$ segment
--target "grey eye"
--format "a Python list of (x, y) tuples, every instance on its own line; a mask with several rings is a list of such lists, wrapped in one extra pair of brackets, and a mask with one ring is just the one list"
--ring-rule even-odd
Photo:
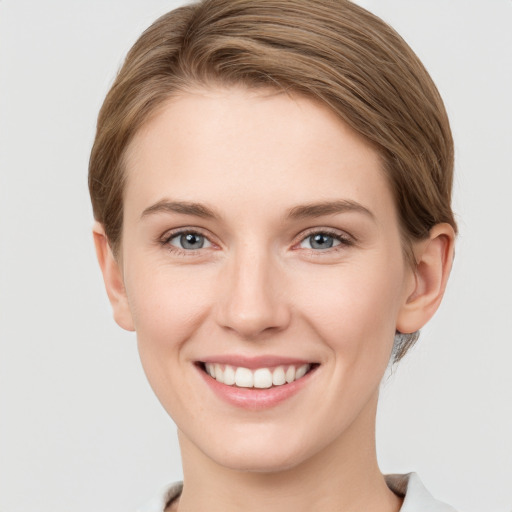
[(173, 246), (186, 250), (196, 250), (201, 249), (205, 247), (209, 247), (211, 244), (204, 236), (197, 233), (190, 232), (188, 233), (182, 233), (175, 236), (170, 239), (169, 243)]
[(301, 243), (301, 247), (311, 249), (322, 250), (329, 249), (340, 244), (342, 242), (333, 236), (326, 233), (315, 233), (305, 238)]

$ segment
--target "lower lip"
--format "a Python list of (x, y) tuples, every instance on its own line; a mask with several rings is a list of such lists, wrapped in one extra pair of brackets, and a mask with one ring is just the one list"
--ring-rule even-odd
[(252, 388), (244, 388), (222, 384), (217, 381), (209, 375), (202, 369), (198, 367), (198, 370), (206, 383), (217, 396), (226, 402), (240, 408), (252, 410), (257, 410), (268, 409), (274, 407), (290, 398), (296, 394), (309, 382), (312, 375), (318, 368), (314, 368), (303, 377), (296, 381), (279, 386), (264, 389)]

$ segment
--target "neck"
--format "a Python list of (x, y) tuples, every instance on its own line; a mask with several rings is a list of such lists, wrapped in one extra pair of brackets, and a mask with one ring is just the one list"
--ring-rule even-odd
[(339, 438), (299, 464), (290, 468), (269, 472), (248, 472), (224, 467), (204, 455), (183, 433), (179, 433), (183, 461), (184, 487), (178, 508), (180, 512), (211, 510), (254, 512), (258, 511), (273, 512), (288, 510), (303, 512), (314, 510), (327, 510), (381, 512), (398, 512), (402, 502), (387, 486), (377, 464), (375, 441), (375, 418), (377, 402), (376, 396), (364, 412)]

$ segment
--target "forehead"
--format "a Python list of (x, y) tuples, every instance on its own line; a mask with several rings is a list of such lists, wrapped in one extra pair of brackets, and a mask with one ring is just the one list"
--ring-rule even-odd
[(344, 123), (327, 107), (306, 97), (275, 92), (271, 90), (223, 89), (219, 88), (182, 93), (167, 101), (138, 132), (129, 147), (126, 156), (127, 183), (125, 193), (126, 207), (141, 212), (151, 203), (169, 196), (182, 200), (220, 203), (224, 209), (242, 200), (247, 208), (252, 205), (278, 204), (285, 208), (308, 202), (343, 198), (372, 204), (372, 208), (388, 207), (391, 198), (378, 153), (369, 143)]

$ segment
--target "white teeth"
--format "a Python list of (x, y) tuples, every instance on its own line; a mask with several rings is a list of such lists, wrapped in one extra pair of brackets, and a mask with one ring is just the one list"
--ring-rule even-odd
[(249, 388), (254, 386), (254, 382), (253, 375), (252, 371), (246, 368), (238, 367), (235, 373), (235, 382), (238, 387), (244, 387)]
[(224, 383), (224, 373), (220, 365), (219, 364), (215, 364), (214, 367), (215, 375), (215, 379), (219, 382)]
[(279, 386), (285, 384), (286, 380), (284, 369), (281, 365), (275, 369), (272, 375), (272, 384), (276, 386)]
[(295, 380), (297, 380), (303, 377), (307, 372), (309, 368), (309, 366), (310, 365), (306, 364), (298, 368), (295, 375)]
[(293, 364), (287, 367), (279, 366), (273, 369), (265, 368), (260, 368), (253, 371), (247, 368), (241, 367), (235, 367), (228, 365), (206, 363), (205, 368), (206, 372), (220, 383), (231, 386), (235, 385), (239, 387), (265, 389), (274, 386), (280, 386), (287, 383), (291, 383), (305, 376), (312, 366), (309, 364), (305, 364), (297, 368)]
[(228, 385), (232, 385), (235, 384), (235, 371), (232, 366), (227, 365), (225, 366), (224, 375), (224, 384)]
[(272, 374), (269, 369), (265, 368), (257, 369), (254, 373), (254, 387), (259, 388), (270, 388), (272, 385)]
[(295, 367), (293, 366), (291, 366), (287, 369), (285, 377), (286, 378), (286, 382), (289, 383), (293, 382), (295, 379)]
[(207, 363), (206, 366), (207, 373), (212, 377), (215, 378), (215, 372), (214, 365), (211, 363)]

